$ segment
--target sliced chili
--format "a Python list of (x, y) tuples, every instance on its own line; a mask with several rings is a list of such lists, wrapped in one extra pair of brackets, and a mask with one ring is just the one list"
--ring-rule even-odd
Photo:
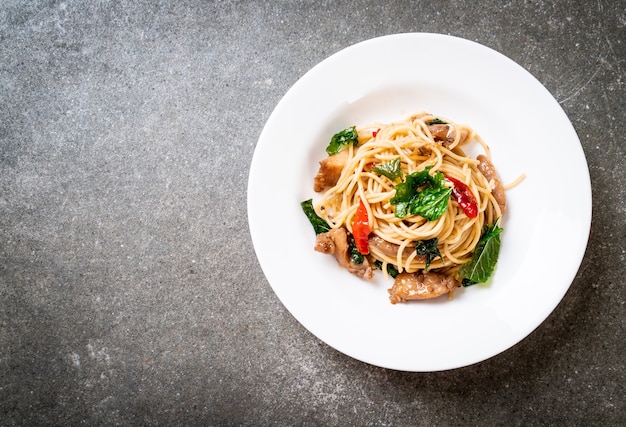
[(452, 177), (446, 176), (446, 179), (451, 182), (454, 186), (452, 189), (452, 196), (457, 202), (464, 212), (468, 218), (475, 218), (478, 213), (478, 207), (476, 199), (468, 186), (464, 183)]
[(368, 237), (371, 232), (369, 225), (368, 214), (362, 199), (360, 203), (353, 221), (352, 227), (352, 231), (357, 249), (361, 254), (365, 255), (369, 254), (369, 250)]

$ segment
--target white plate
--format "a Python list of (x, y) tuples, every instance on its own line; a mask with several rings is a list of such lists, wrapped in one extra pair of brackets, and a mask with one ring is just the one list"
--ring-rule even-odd
[[(591, 190), (587, 164), (577, 135), (559, 104), (533, 76), (508, 58), (477, 43), (445, 35), (413, 33), (387, 36), (361, 42), (332, 55), (309, 71), (289, 90), (273, 111), (261, 134), (252, 161), (248, 185), (248, 217), (254, 247), (264, 273), (282, 303), (302, 325), (325, 343), (356, 359), (382, 367), (408, 371), (432, 371), (452, 369), (483, 361), (518, 343), (544, 321), (562, 299), (581, 264), (588, 238), (591, 220)], [(334, 257), (314, 252), (315, 235), (299, 203), (316, 195), (312, 189), (319, 162), (326, 156), (325, 147), (334, 133), (349, 126), (401, 119), (421, 109), (472, 126), (491, 148), (492, 159), (505, 184), (523, 173), (528, 177), (521, 185), (508, 192), (509, 209), (504, 221), (499, 263), (490, 285), (457, 290), (452, 301), (445, 299), (390, 305), (387, 290), (391, 285), (379, 274), (373, 282), (362, 281), (339, 267)]]

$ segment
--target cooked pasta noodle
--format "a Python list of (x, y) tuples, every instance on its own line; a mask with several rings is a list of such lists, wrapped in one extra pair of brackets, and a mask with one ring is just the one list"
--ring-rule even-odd
[[(441, 256), (431, 262), (427, 270), (441, 272), (454, 277), (459, 267), (470, 260), (485, 225), (492, 224), (503, 215), (503, 210), (494, 194), (495, 183), (479, 171), (480, 161), (467, 156), (461, 147), (473, 140), (481, 145), (489, 160), (489, 148), (471, 127), (425, 113), (420, 113), (403, 120), (387, 124), (374, 124), (358, 128), (358, 144), (347, 147), (347, 160), (336, 183), (324, 191), (322, 196), (314, 205), (315, 212), (333, 228), (345, 227), (351, 234), (355, 215), (362, 200), (366, 210), (372, 235), (394, 245), (395, 253), (390, 253), (377, 245), (370, 245), (369, 256), (382, 263), (382, 271), (387, 274), (387, 264), (395, 266), (399, 272), (405, 271), (410, 273), (427, 268), (426, 261), (414, 251), (416, 241), (423, 241), (436, 238)], [(468, 217), (457, 201), (451, 197), (444, 214), (436, 220), (429, 220), (419, 215), (408, 215), (402, 218), (395, 215), (395, 208), (391, 201), (395, 194), (395, 185), (399, 182), (377, 173), (371, 169), (399, 158), (403, 177), (432, 167), (428, 172), (431, 176), (438, 172), (466, 184), (476, 199), (478, 214), (473, 218)], [(445, 129), (432, 127), (433, 122), (445, 124)], [(450, 182), (446, 181), (445, 186), (452, 187)]]

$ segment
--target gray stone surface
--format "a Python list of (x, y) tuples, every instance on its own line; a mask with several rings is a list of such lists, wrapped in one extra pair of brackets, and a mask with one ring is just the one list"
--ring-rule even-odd
[[(0, 425), (269, 425), (622, 425), (626, 422), (625, 243), (626, 4), (623, 0), (573, 1), (399, 2), (255, 1), (4, 1), (0, 8)], [(476, 365), (444, 373), (403, 373), (365, 365), (331, 349), (306, 331), (281, 305), (263, 275), (251, 246), (246, 217), (246, 181), (257, 138), (276, 103), (299, 77), (322, 59), (356, 42), (385, 34), (420, 31), (450, 34), (474, 40), (504, 53), (534, 74), (559, 101), (577, 130), (588, 160), (593, 188), (593, 223), (587, 253), (574, 283), (554, 313), (529, 337), (503, 354)], [(537, 262), (552, 257), (548, 247)]]

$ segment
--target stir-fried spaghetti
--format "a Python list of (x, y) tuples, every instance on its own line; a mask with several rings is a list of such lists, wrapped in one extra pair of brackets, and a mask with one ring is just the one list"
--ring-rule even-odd
[[(315, 178), (315, 190), (323, 194), (313, 205), (316, 215), (326, 221), (330, 230), (344, 228), (349, 239), (353, 239), (365, 262), (381, 268), (384, 273), (442, 274), (453, 280), (456, 285), (477, 283), (475, 279), (459, 272), (460, 267), (470, 262), (474, 253), (489, 227), (498, 235), (498, 221), (506, 211), (504, 189), (490, 160), (489, 148), (471, 128), (427, 113), (419, 113), (404, 120), (386, 124), (375, 124), (359, 128), (352, 128), (356, 137), (352, 142), (339, 138), (344, 145), (335, 146), (327, 159), (320, 163), (320, 170)], [(465, 154), (462, 147), (471, 142), (480, 144), (485, 153), (474, 160)], [(371, 274), (366, 273), (359, 276), (370, 278)], [(334, 253), (317, 247), (321, 252)]]

